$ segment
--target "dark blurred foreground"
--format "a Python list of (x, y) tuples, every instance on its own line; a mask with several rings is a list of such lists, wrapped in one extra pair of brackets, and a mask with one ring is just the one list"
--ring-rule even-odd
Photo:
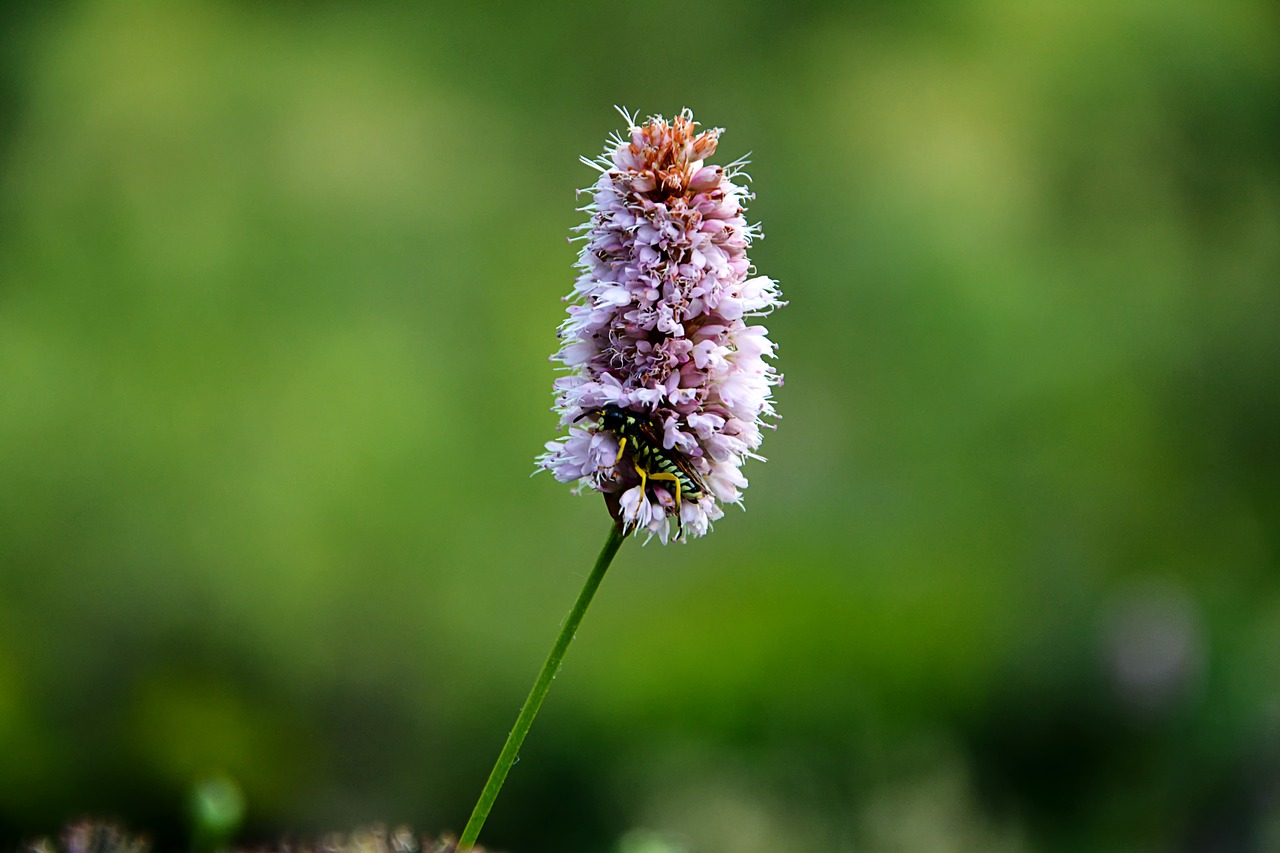
[[(411, 831), (403, 827), (388, 831), (384, 828), (376, 827), (345, 835), (333, 834), (315, 842), (284, 841), (274, 845), (245, 848), (241, 853), (350, 853), (455, 853), (456, 845), (454, 841), (415, 836)], [(112, 824), (85, 821), (68, 826), (58, 839), (40, 839), (25, 846), (20, 853), (149, 853), (153, 845), (145, 836), (133, 835)], [(472, 853), (484, 853), (484, 847), (471, 847)]]

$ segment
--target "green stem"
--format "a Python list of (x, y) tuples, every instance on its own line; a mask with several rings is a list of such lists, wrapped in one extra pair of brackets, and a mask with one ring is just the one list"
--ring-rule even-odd
[(625, 536), (620, 525), (615, 523), (593, 568), (563, 624), (554, 644), (519, 714), (458, 843), (457, 853), (465, 853), (472, 848), (485, 822), (510, 769), (515, 762), (520, 748), (539, 710), (580, 623), (594, 595)]

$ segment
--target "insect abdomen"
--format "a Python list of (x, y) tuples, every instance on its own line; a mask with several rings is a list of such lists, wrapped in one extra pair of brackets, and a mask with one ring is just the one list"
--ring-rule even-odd
[(683, 498), (692, 502), (697, 502), (703, 495), (703, 491), (697, 481), (672, 457), (667, 454), (664, 450), (653, 445), (642, 439), (638, 440), (632, 438), (637, 448), (636, 454), (647, 468), (656, 470), (678, 478)]

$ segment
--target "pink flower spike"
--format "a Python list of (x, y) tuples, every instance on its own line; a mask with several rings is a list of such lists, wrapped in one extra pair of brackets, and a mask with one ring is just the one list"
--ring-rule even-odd
[(628, 531), (644, 530), (664, 541), (702, 536), (723, 513), (719, 502), (739, 502), (747, 482), (739, 470), (747, 458), (758, 458), (762, 420), (773, 416), (772, 390), (782, 379), (770, 363), (775, 347), (763, 327), (748, 325), (745, 319), (767, 315), (783, 304), (775, 281), (753, 273), (746, 249), (760, 231), (743, 219), (744, 203), (754, 197), (732, 179), (743, 176), (740, 161), (729, 169), (703, 161), (715, 153), (721, 130), (700, 131), (687, 109), (669, 122), (659, 115), (631, 128), (591, 164), (601, 172), (595, 184), (583, 192), (593, 199), (584, 209), (589, 219), (577, 264), (578, 274), (560, 332), (561, 346), (553, 359), (571, 370), (555, 383), (555, 409), (568, 433), (549, 444), (536, 463), (559, 480), (604, 493), (611, 510)]

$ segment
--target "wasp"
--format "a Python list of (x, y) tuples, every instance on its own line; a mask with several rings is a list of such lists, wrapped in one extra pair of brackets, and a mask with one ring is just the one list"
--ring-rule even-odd
[(640, 475), (642, 494), (646, 488), (648, 480), (672, 482), (674, 486), (678, 523), (681, 501), (685, 500), (696, 503), (706, 494), (707, 488), (701, 476), (686, 456), (677, 451), (664, 449), (661, 432), (651, 420), (614, 404), (607, 404), (602, 407), (584, 412), (576, 421), (589, 415), (600, 418), (600, 428), (613, 433), (618, 439), (619, 447), (615, 462), (616, 466), (630, 445), (635, 471)]

